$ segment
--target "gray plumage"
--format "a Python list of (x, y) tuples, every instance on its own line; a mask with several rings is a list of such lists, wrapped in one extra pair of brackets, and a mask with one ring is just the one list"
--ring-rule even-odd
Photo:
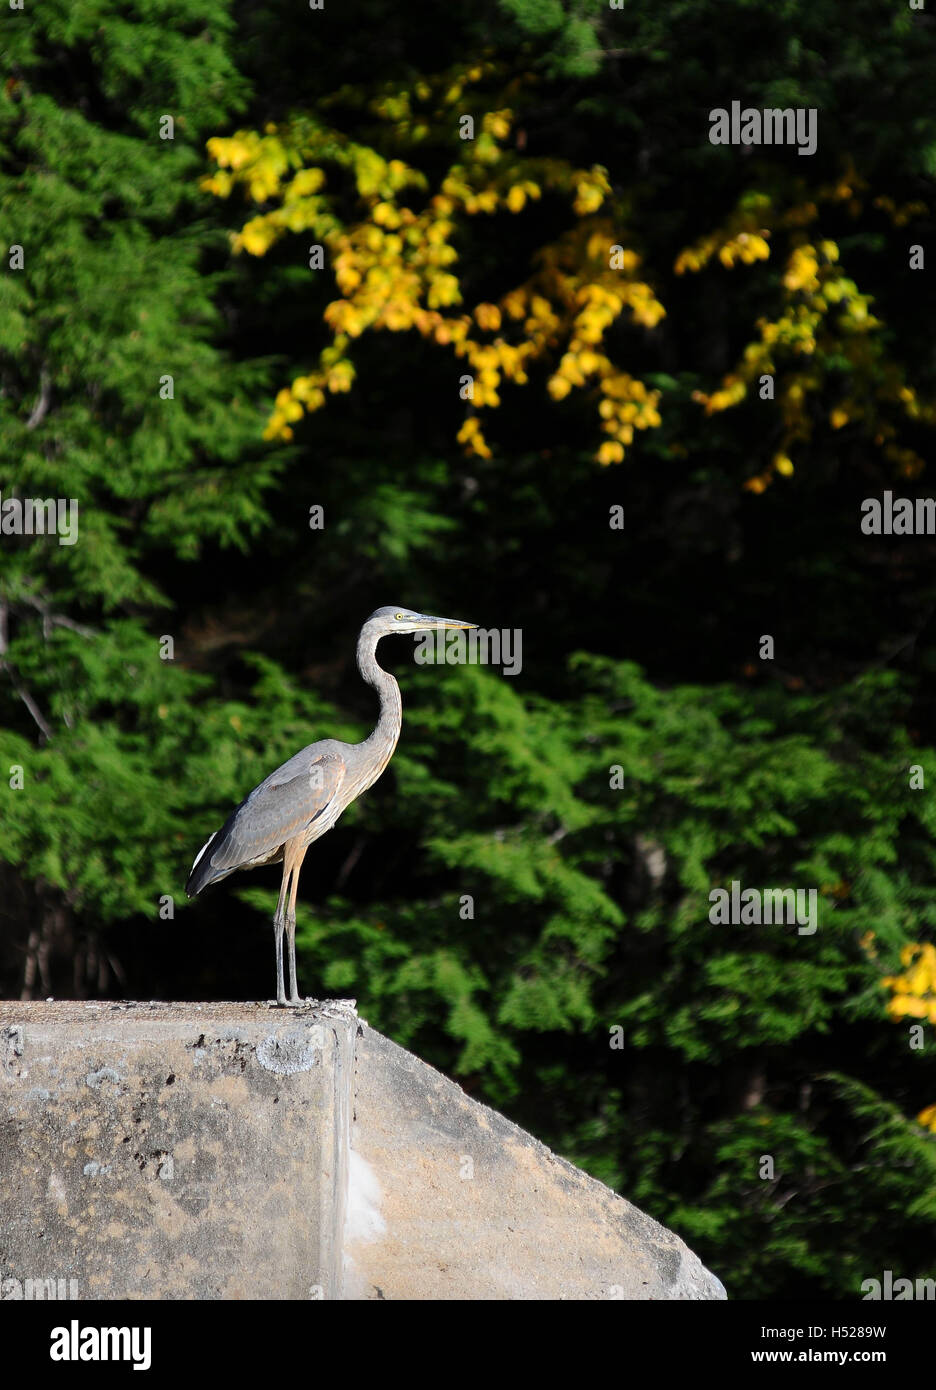
[[(221, 829), (214, 833), (196, 859), (186, 886), (187, 896), (192, 897), (239, 869), (280, 862), (286, 842), (313, 825), (326, 811), (344, 777), (344, 761), (340, 750), (344, 746), (330, 739), (309, 745), (261, 782), (231, 814)], [(316, 770), (322, 775), (321, 786), (312, 783)]]
[(357, 644), (357, 664), (363, 679), (379, 692), (380, 713), (377, 725), (370, 737), (357, 745), (330, 739), (320, 740), (301, 750), (256, 786), (201, 849), (192, 866), (185, 890), (190, 898), (239, 869), (280, 862), (284, 863), (279, 899), (274, 919), (277, 1003), (286, 1004), (283, 970), (283, 933), (285, 928), (289, 946), (290, 1004), (299, 1003), (295, 959), (295, 906), (299, 872), (307, 847), (333, 826), (345, 808), (380, 776), (393, 754), (401, 730), (402, 704), (398, 682), (376, 662), (376, 646), (382, 636), (423, 630), (474, 627), (463, 621), (426, 616), (407, 609), (387, 607), (376, 610), (363, 625)]

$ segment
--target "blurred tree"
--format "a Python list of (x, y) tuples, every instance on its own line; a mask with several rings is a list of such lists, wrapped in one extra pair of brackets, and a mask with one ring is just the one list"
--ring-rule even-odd
[(262, 365), (235, 365), (216, 344), (222, 317), (216, 302), (221, 276), (205, 269), (221, 234), (193, 212), (199, 201), (194, 185), (204, 133), (243, 103), (246, 89), (230, 60), (231, 20), (224, 0), (199, 0), (180, 27), (171, 4), (156, 4), (131, 17), (119, 3), (73, 5), (55, 0), (32, 13), (10, 13), (4, 23), (7, 77), (0, 94), (0, 220), (8, 243), (22, 248), (22, 269), (11, 261), (0, 281), (0, 494), (10, 500), (61, 496), (77, 507), (77, 537), (3, 534), (0, 556), (0, 665), (4, 714), (0, 751), (6, 787), (2, 808), (3, 910), (30, 925), (12, 944), (13, 966), (27, 993), (51, 990), (53, 955), (69, 968), (69, 987), (80, 994), (107, 986), (120, 954), (101, 940), (101, 928), (139, 913), (153, 916), (175, 868), (180, 815), (204, 798), (198, 783), (178, 776), (209, 750), (216, 780), (248, 739), (224, 723), (209, 741), (191, 703), (204, 682), (179, 668), (165, 639), (180, 636), (160, 575), (214, 546), (245, 548), (265, 517), (261, 499), (275, 474), (273, 459), (257, 440)]

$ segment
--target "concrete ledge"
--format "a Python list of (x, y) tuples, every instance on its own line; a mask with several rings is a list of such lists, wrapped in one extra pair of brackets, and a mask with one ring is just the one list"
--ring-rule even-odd
[(150, 1299), (446, 1299), (724, 1299), (723, 1288), (678, 1238), (413, 1056), (366, 1026), (349, 1000), (282, 1010), (263, 1004), (0, 1003), (0, 1298), (59, 1296)]

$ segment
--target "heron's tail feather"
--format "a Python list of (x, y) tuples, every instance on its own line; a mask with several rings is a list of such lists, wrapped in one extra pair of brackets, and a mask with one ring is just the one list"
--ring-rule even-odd
[(195, 858), (185, 889), (187, 896), (191, 898), (197, 895), (206, 887), (217, 879), (226, 876), (226, 871), (219, 871), (211, 863), (212, 852), (227, 829), (226, 825), (221, 830), (214, 832)]

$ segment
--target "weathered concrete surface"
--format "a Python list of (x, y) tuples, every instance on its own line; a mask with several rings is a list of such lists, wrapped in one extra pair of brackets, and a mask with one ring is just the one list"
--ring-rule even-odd
[[(350, 1088), (356, 1020), (352, 1009), (308, 1009), (296, 1017), (284, 1011), (249, 1005), (124, 1005), (64, 1003), (0, 1004), (0, 1280), (76, 1279), (80, 1298), (309, 1298), (311, 1285), (330, 1298), (340, 1294), (340, 1216), (333, 1199), (336, 1176), (347, 1168), (347, 1123), (343, 1098)], [(10, 1282), (0, 1296), (16, 1296), (16, 1286)]]
[(365, 1026), (349, 1001), (310, 1003), (293, 1012), (258, 1004), (0, 1003), (0, 1298), (21, 1296), (28, 1280), (73, 1281), (79, 1298), (711, 1299), (725, 1297), (723, 1288), (679, 1239), (408, 1053)]
[(362, 1237), (355, 1232), (355, 1195), (352, 1188), (346, 1247), (345, 1297), (430, 1299), (724, 1299), (724, 1288), (682, 1241), (611, 1190), (562, 1159), (498, 1113), (470, 1099), (450, 1080), (373, 1030), (367, 1029), (358, 1041), (352, 1150), (365, 1161), (382, 1192), (361, 1195), (357, 1208), (380, 1213)]

